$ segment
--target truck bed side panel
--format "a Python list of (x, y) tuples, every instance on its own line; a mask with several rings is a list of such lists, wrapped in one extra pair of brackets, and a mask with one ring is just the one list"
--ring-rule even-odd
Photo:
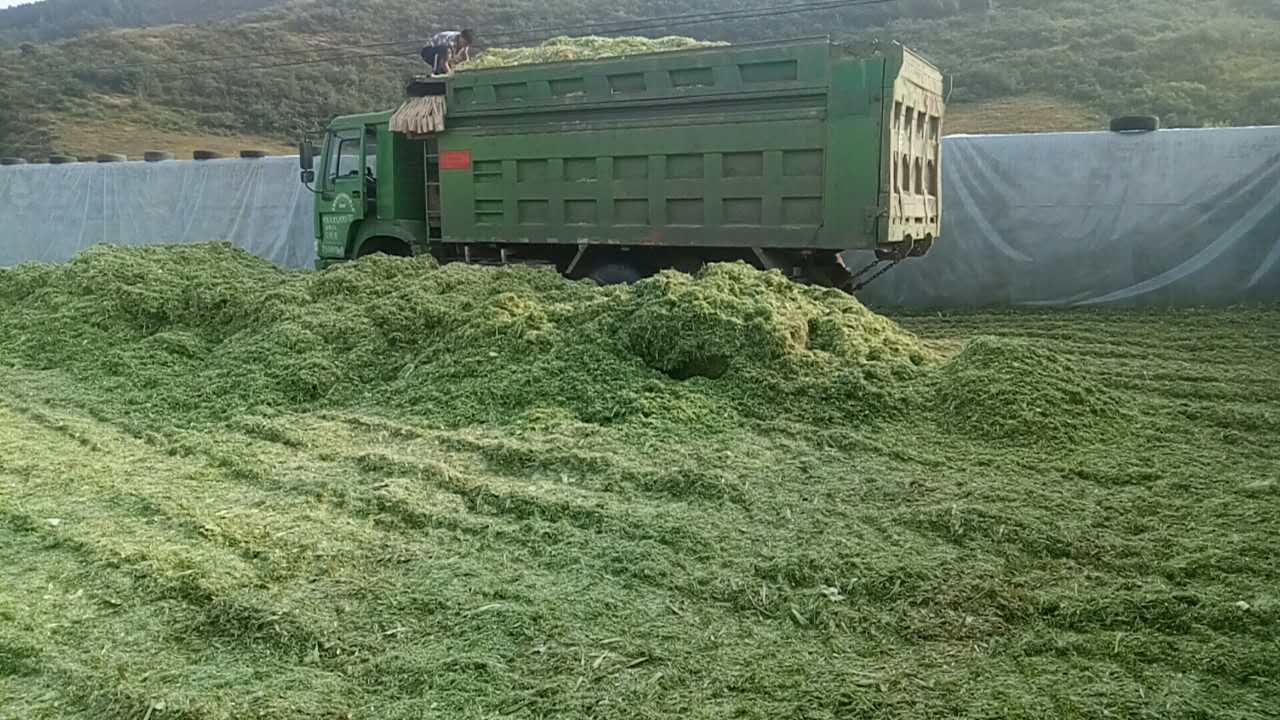
[(441, 150), (469, 152), (470, 167), (441, 172), (446, 240), (468, 242), (495, 240), (522, 243), (595, 243), (739, 246), (812, 247), (822, 222), (824, 124), (818, 117), (746, 123), (723, 122), (689, 125), (494, 135), (450, 133), (442, 138)]

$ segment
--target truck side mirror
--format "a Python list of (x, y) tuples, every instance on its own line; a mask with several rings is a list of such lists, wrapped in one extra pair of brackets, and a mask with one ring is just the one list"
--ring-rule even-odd
[(305, 169), (301, 171), (301, 182), (305, 185), (309, 185), (315, 182), (315, 171), (312, 169)]
[(314, 149), (309, 141), (303, 141), (299, 143), (299, 156), (300, 168), (304, 171), (312, 171), (313, 167)]

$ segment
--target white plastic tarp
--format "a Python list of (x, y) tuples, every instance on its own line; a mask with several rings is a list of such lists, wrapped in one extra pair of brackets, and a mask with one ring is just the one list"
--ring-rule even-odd
[[(992, 136), (950, 136), (943, 141), (943, 202), (942, 235), (926, 257), (904, 261), (858, 294), (863, 301), (878, 306), (936, 307), (1095, 304), (1190, 305), (1280, 301), (1280, 127), (1172, 130), (1138, 134), (1080, 133)], [(846, 261), (853, 267), (866, 258), (853, 253)]]
[[(996, 136), (954, 136), (943, 139), (943, 232), (928, 256), (904, 262), (858, 294), (863, 301), (879, 306), (950, 307), (1025, 304), (1216, 304), (1280, 300), (1280, 127), (1230, 129), (1170, 130), (1141, 134), (1085, 133)], [(63, 261), (96, 243), (143, 244), (227, 240), (284, 267), (312, 267), (315, 249), (311, 194), (299, 182), (296, 156), (250, 160), (180, 161), (0, 167), (0, 267), (28, 261)], [(864, 258), (854, 253), (848, 264), (858, 266)]]
[(103, 243), (129, 245), (188, 243), (225, 240), (284, 267), (313, 267), (314, 251), (312, 195), (299, 181), (297, 156), (251, 159), (4, 166), (0, 168), (0, 267), (31, 261), (66, 261), (90, 246)]

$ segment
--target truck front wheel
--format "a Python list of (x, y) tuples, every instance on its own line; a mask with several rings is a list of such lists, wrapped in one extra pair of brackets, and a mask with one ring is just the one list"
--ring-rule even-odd
[(362, 257), (373, 254), (379, 253), (392, 256), (406, 257), (412, 255), (411, 247), (406, 243), (398, 239), (387, 237), (375, 237), (363, 242), (356, 257)]

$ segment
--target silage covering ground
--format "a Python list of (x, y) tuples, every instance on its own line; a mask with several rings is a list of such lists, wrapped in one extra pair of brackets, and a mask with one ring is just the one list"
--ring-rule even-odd
[(228, 245), (92, 249), (64, 266), (26, 266), (0, 275), (0, 296), (13, 304), (0, 335), (13, 351), (37, 363), (54, 361), (129, 396), (130, 413), (169, 413), (176, 424), (218, 421), (259, 408), (322, 408), (355, 404), (420, 413), (451, 425), (510, 422), (531, 409), (551, 409), (590, 423), (650, 418), (711, 426), (739, 416), (816, 424), (855, 425), (912, 413), (943, 414), (959, 426), (1015, 439), (1081, 432), (1120, 413), (1106, 392), (1058, 357), (994, 338), (981, 340), (951, 361), (844, 292), (795, 284), (776, 272), (761, 272), (741, 263), (710, 265), (694, 276), (670, 271), (629, 286), (600, 287), (540, 269), (439, 265), (428, 256), (407, 260), (378, 256), (318, 273), (285, 272)]
[(1268, 717), (1277, 705), (1280, 472), (1280, 311), (1273, 308), (1156, 313), (1058, 311), (884, 318), (847, 295), (732, 263), (606, 288), (535, 269), (438, 265), (430, 259), (370, 257), (318, 273), (281, 271), (228, 245), (92, 249), (69, 263), (0, 270), (0, 677), (0, 715), (25, 718), (956, 717)]

